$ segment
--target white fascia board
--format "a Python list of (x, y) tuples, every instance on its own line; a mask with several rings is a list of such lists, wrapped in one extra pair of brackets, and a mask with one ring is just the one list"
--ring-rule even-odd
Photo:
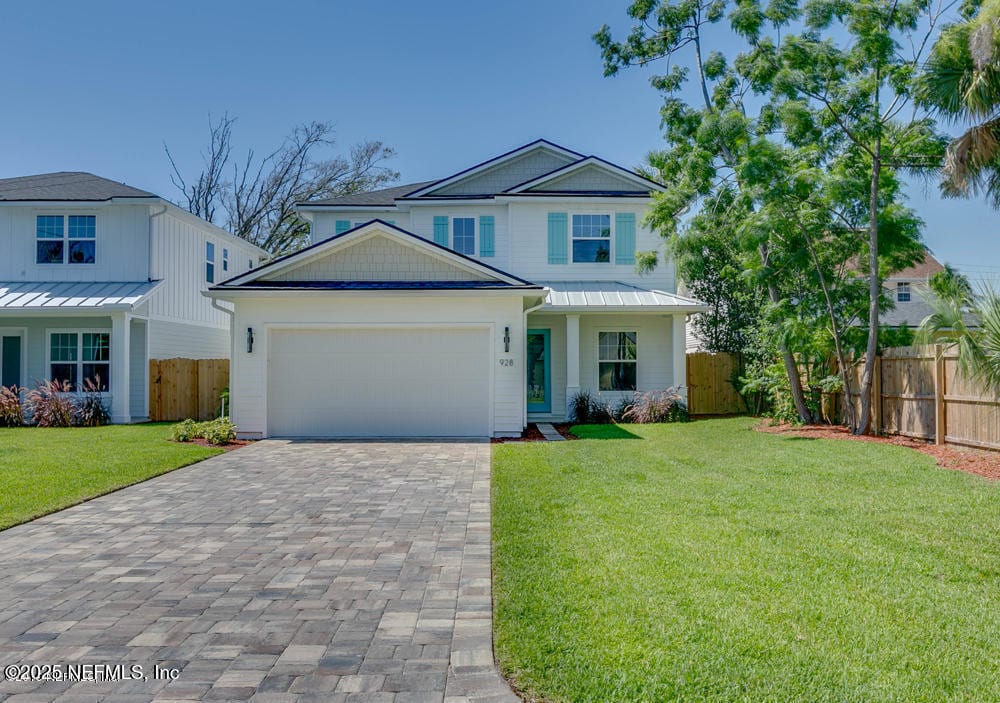
[(362, 297), (411, 298), (415, 296), (439, 298), (456, 297), (503, 297), (538, 298), (545, 294), (544, 289), (534, 288), (513, 287), (509, 288), (479, 289), (442, 289), (422, 290), (418, 289), (374, 290), (340, 289), (311, 289), (289, 288), (280, 289), (254, 288), (210, 289), (203, 295), (221, 300), (234, 301), (241, 299), (282, 299), (298, 296), (315, 297), (319, 296)]
[(37, 200), (14, 200), (0, 201), (0, 206), (19, 207), (54, 208), (67, 209), (96, 209), (112, 205), (155, 205), (165, 203), (160, 197), (144, 198), (112, 198), (104, 200), (51, 200), (47, 201)]
[(578, 196), (554, 195), (541, 193), (532, 195), (525, 194), (501, 195), (496, 196), (495, 200), (497, 203), (518, 202), (582, 203), (609, 204), (617, 203), (634, 204), (643, 204), (648, 205), (653, 199), (649, 196), (597, 196), (586, 194), (582, 194)]
[(693, 313), (706, 312), (711, 308), (703, 305), (672, 305), (652, 306), (648, 305), (638, 306), (554, 306), (546, 304), (538, 313), (551, 314), (566, 313), (579, 314), (597, 314), (610, 315), (627, 313), (628, 314), (670, 315), (684, 313)]
[(119, 303), (99, 306), (83, 307), (38, 306), (34, 307), (0, 308), (0, 317), (6, 318), (15, 317), (56, 316), (64, 317), (93, 317), (122, 311), (129, 312), (133, 310), (134, 305)]

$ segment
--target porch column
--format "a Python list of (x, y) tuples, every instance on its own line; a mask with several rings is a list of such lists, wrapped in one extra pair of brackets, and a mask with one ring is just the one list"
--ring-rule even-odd
[(130, 350), (131, 322), (129, 313), (112, 313), (112, 327), (110, 345), (111, 367), (111, 381), (109, 390), (112, 395), (111, 413), (113, 422), (117, 424), (130, 423), (131, 415), (129, 403), (130, 397)]
[(672, 373), (673, 385), (686, 400), (688, 395), (686, 375), (686, 313), (672, 315)]
[(573, 396), (580, 390), (580, 337), (579, 328), (580, 318), (579, 314), (568, 314), (566, 318), (566, 404), (568, 420)]

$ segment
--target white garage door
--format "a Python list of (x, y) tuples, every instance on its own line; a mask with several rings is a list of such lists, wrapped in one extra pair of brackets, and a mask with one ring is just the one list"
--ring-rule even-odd
[(489, 378), (492, 358), (488, 330), (463, 328), (412, 328), (404, 329), (333, 329), (276, 330), (271, 332), (268, 390), (269, 435), (276, 437), (449, 436), (486, 436), (491, 435)]

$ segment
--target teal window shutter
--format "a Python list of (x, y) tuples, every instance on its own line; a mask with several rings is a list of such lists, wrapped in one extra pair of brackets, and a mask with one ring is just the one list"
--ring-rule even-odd
[(615, 264), (635, 265), (635, 213), (616, 213), (615, 218)]
[(449, 239), (448, 232), (448, 216), (435, 216), (433, 220), (433, 241), (438, 244), (444, 246), (448, 246)]
[(551, 212), (548, 216), (548, 264), (568, 264), (568, 218), (567, 213)]
[(494, 216), (481, 216), (479, 219), (480, 235), (480, 257), (493, 257), (495, 254), (495, 220)]
[(337, 220), (335, 224), (335, 234), (340, 234), (350, 229), (351, 225), (349, 220)]

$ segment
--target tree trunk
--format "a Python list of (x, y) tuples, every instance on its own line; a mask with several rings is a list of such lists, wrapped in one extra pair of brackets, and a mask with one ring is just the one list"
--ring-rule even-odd
[(870, 188), (869, 248), (869, 327), (865, 359), (860, 391), (860, 419), (853, 432), (858, 435), (867, 433), (871, 421), (872, 389), (875, 361), (878, 344), (879, 320), (879, 299), (881, 291), (878, 263), (878, 212), (879, 180), (881, 168), (881, 136), (877, 133), (872, 154), (872, 170)]
[[(793, 355), (787, 348), (783, 340), (779, 340), (779, 347), (789, 382), (791, 393), (795, 407), (801, 421), (807, 424), (812, 421), (812, 416), (805, 401), (800, 374)], [(777, 303), (781, 300), (777, 288), (769, 277), (767, 286), (769, 298), (772, 303)], [(768, 260), (767, 248), (761, 245), (760, 252), (765, 267)]]

